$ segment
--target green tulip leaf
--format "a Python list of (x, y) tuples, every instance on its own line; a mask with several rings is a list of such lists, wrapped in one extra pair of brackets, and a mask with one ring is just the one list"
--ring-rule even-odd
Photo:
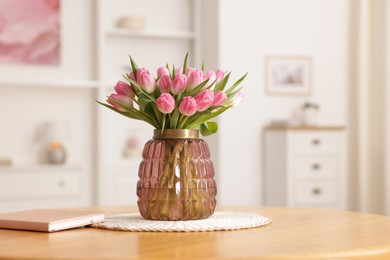
[(188, 56), (189, 55), (188, 52), (187, 53), (184, 60), (183, 68), (182, 73), (185, 74), (186, 74), (187, 70)]
[(180, 114), (178, 109), (176, 108), (175, 108), (171, 117), (170, 122), (170, 128), (173, 129), (177, 128), (177, 126)]
[[(133, 111), (129, 110), (125, 112), (117, 110), (116, 108), (110, 105), (97, 101), (96, 102), (103, 106), (108, 108), (115, 112), (116, 112), (124, 116), (134, 119), (142, 121), (144, 121), (157, 128), (158, 126), (158, 125), (154, 123), (151, 119), (146, 116), (144, 116), (138, 112), (139, 113), (134, 113)], [(136, 109), (135, 111), (137, 111)], [(118, 103), (119, 105), (119, 102)]]
[(199, 129), (201, 134), (204, 136), (208, 136), (213, 134), (217, 132), (218, 130), (218, 124), (215, 122), (206, 122), (201, 124)]
[(244, 80), (248, 73), (248, 72), (238, 80), (225, 92), (227, 94), (225, 95), (229, 95), (232, 91), (233, 92), (236, 87)]
[(203, 88), (209, 80), (210, 79), (207, 79), (205, 80), (198, 85), (193, 89), (186, 94), (186, 95), (193, 96), (194, 96), (202, 91)]
[(138, 105), (141, 111), (144, 111), (145, 107), (151, 102), (152, 102), (152, 100), (146, 96), (142, 94), (141, 93), (138, 97)]
[(133, 74), (134, 74), (134, 76), (137, 80), (137, 73), (138, 67), (136, 63), (132, 58), (129, 54), (129, 56), (131, 65)]
[(214, 92), (221, 91), (223, 91), (229, 79), (231, 72), (229, 72), (216, 86), (214, 89)]
[(227, 104), (229, 104), (231, 101), (236, 95), (243, 87), (240, 87), (240, 88), (236, 90), (228, 95), (226, 100), (224, 102)]

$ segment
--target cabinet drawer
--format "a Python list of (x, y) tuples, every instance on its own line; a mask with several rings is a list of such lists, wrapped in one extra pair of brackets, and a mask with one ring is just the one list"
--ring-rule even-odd
[(302, 154), (325, 153), (337, 153), (339, 148), (338, 143), (339, 136), (337, 133), (321, 132), (311, 132), (309, 133), (295, 133), (293, 139), (293, 148), (294, 152)]
[(337, 183), (297, 183), (295, 187), (295, 203), (300, 204), (311, 204), (315, 203), (334, 202), (338, 201), (339, 193), (339, 188)]
[(70, 173), (55, 174), (51, 173), (34, 173), (26, 174), (22, 173), (14, 174), (8, 174), (0, 175), (0, 198), (5, 198), (9, 199), (16, 198), (26, 198), (48, 196), (77, 196), (79, 193), (79, 173), (68, 172)]
[(338, 174), (339, 174), (337, 164), (337, 159), (334, 157), (319, 157), (313, 156), (315, 157), (309, 157), (299, 158), (295, 160), (294, 176), (297, 178), (313, 179), (324, 178), (337, 178)]

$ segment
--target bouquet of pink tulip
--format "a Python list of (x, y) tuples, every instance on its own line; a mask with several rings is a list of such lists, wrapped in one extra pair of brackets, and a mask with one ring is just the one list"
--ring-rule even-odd
[(218, 128), (217, 122), (208, 121), (219, 115), (228, 109), (239, 105), (244, 96), (239, 86), (247, 74), (244, 75), (231, 86), (225, 90), (230, 74), (221, 70), (204, 72), (203, 69), (199, 69), (187, 67), (188, 54), (187, 54), (182, 68), (169, 67), (169, 65), (157, 69), (157, 78), (153, 77), (147, 69), (138, 67), (134, 60), (130, 56), (130, 60), (132, 71), (128, 74), (124, 74), (123, 76), (127, 82), (118, 81), (114, 88), (116, 93), (110, 95), (107, 100), (108, 104), (97, 102), (100, 104), (109, 108), (116, 112), (133, 119), (145, 121), (157, 129), (194, 129), (198, 127), (203, 137), (217, 132)]

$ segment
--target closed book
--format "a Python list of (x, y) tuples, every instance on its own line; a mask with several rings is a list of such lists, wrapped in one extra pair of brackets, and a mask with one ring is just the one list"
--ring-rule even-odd
[(31, 210), (21, 211), (16, 212), (2, 213), (0, 215), (0, 228), (11, 229), (51, 232), (72, 228), (81, 227), (104, 221), (105, 214), (104, 212), (94, 211), (68, 210), (56, 209), (35, 209)]

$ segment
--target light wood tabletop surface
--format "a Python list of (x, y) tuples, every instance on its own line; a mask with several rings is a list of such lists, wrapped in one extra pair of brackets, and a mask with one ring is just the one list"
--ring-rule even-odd
[[(0, 229), (0, 259), (372, 259), (390, 259), (390, 217), (353, 212), (348, 212), (320, 209), (273, 208), (266, 207), (221, 207), (216, 210), (256, 212), (270, 217), (274, 220), (270, 226), (234, 231), (196, 232), (187, 233), (173, 232), (137, 232), (115, 231), (93, 228), (80, 228), (52, 233), (31, 232)], [(137, 212), (137, 208), (133, 206), (121, 206), (117, 207), (90, 207), (85, 210), (102, 210), (110, 214)]]

